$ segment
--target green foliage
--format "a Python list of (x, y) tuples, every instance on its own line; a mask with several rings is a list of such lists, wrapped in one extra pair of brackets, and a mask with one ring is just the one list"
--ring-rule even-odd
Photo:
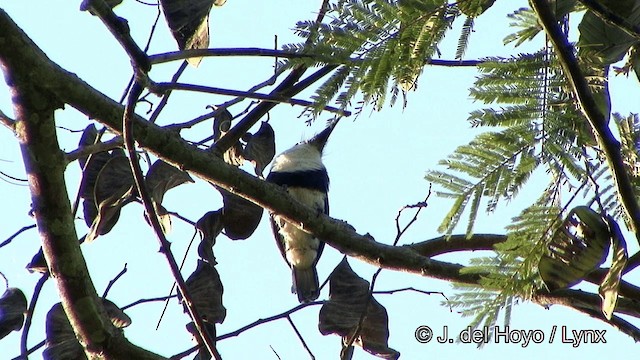
[(500, 313), (504, 311), (504, 323), (509, 324), (511, 308), (517, 299), (528, 299), (542, 284), (537, 269), (537, 264), (545, 251), (546, 245), (561, 224), (559, 220), (561, 208), (547, 204), (554, 201), (546, 193), (537, 203), (526, 209), (518, 216), (513, 219), (513, 223), (507, 229), (508, 240), (496, 248), (498, 255), (491, 257), (487, 257), (472, 259), (470, 266), (466, 267), (464, 272), (482, 274), (483, 278), (478, 286), (457, 284), (458, 293), (450, 299), (449, 305), (459, 309), (463, 316), (475, 316), (470, 325), (474, 328), (481, 326), (488, 326), (490, 331), (498, 320)]
[(586, 120), (576, 110), (571, 94), (567, 93), (563, 76), (552, 63), (552, 55), (545, 51), (533, 54), (521, 54), (515, 57), (486, 59), (479, 67), (481, 74), (470, 91), (472, 97), (485, 103), (502, 103), (500, 108), (487, 108), (475, 111), (470, 114), (469, 120), (473, 126), (504, 127), (501, 131), (482, 134), (467, 145), (461, 146), (447, 159), (439, 162), (448, 169), (428, 172), (426, 179), (444, 188), (438, 195), (454, 199), (454, 203), (440, 226), (439, 231), (451, 233), (468, 207), (469, 215), (467, 234), (471, 235), (482, 198), (487, 200), (486, 211), (492, 212), (501, 200), (509, 200), (516, 196), (534, 171), (541, 165), (558, 177), (554, 181), (583, 178), (585, 170), (583, 165), (585, 148), (592, 140), (586, 126)]
[[(432, 171), (428, 173), (427, 180), (442, 187), (447, 190), (436, 192), (440, 196), (456, 199), (454, 204), (440, 226), (439, 231), (450, 232), (459, 221), (466, 207), (470, 204), (470, 212), (467, 233), (472, 234), (473, 226), (480, 204), (480, 197), (489, 198), (486, 210), (491, 211), (497, 206), (501, 198), (510, 199), (514, 196), (529, 177), (538, 164), (535, 154), (535, 140), (526, 125), (509, 128), (501, 132), (494, 132), (481, 134), (469, 144), (459, 147), (454, 154), (439, 164), (447, 166), (447, 171)], [(473, 179), (468, 180), (454, 173), (461, 173)]]
[[(553, 51), (545, 41), (542, 50), (532, 53), (523, 53), (507, 58), (485, 58), (477, 67), (479, 75), (469, 95), (486, 106), (470, 113), (468, 119), (473, 127), (487, 126), (495, 128), (480, 135), (440, 162), (442, 168), (428, 172), (426, 178), (436, 189), (436, 194), (453, 201), (438, 230), (450, 235), (462, 219), (466, 218), (466, 235), (471, 236), (480, 211), (492, 212), (503, 202), (512, 200), (519, 194), (536, 171), (548, 173), (548, 183), (540, 198), (515, 218), (507, 229), (508, 240), (496, 248), (496, 257), (475, 259), (465, 271), (482, 274), (481, 285), (460, 287), (463, 291), (451, 300), (450, 305), (462, 309), (462, 314), (475, 316), (472, 326), (496, 324), (502, 310), (507, 312), (504, 321), (508, 321), (511, 305), (518, 299), (526, 299), (543, 286), (537, 267), (553, 235), (557, 232), (566, 209), (578, 205), (597, 206), (600, 211), (618, 219), (624, 213), (607, 167), (586, 119), (581, 112)], [(445, 0), (342, 0), (328, 8), (326, 23), (302, 22), (297, 24), (296, 33), (305, 40), (305, 44), (289, 44), (284, 49), (312, 55), (304, 58), (288, 60), (283, 66), (302, 64), (310, 66), (338, 65), (337, 70), (316, 90), (314, 116), (333, 100), (342, 108), (350, 106), (357, 98), (361, 104), (372, 104), (378, 110), (388, 101), (392, 106), (401, 93), (406, 104), (407, 93), (416, 86), (424, 67), (438, 52), (438, 46), (456, 18), (464, 17), (455, 57), (462, 59), (470, 41), (476, 19), (494, 4), (494, 0), (464, 0), (451, 3)], [(597, 105), (605, 119), (609, 119), (611, 108), (608, 86), (609, 65), (632, 51), (623, 73), (638, 68), (637, 43), (624, 32), (588, 13), (580, 23), (581, 36), (576, 55)], [(621, 139), (623, 156), (636, 185), (640, 187), (637, 150), (640, 128), (637, 116), (623, 117), (614, 113), (611, 125), (617, 127)], [(520, 45), (534, 38), (543, 31), (533, 10), (521, 8), (508, 15), (515, 32), (504, 39), (505, 44)], [(553, 0), (549, 3), (565, 33), (569, 34), (569, 13), (585, 10), (577, 0)], [(635, 25), (635, 12), (625, 18)], [(583, 200), (576, 205), (579, 194)]]
[(416, 86), (417, 79), (425, 66), (437, 50), (437, 46), (460, 12), (452, 5), (443, 0), (410, 0), (396, 1), (374, 0), (345, 0), (329, 6), (326, 17), (332, 20), (328, 23), (317, 24), (313, 21), (299, 22), (296, 27), (296, 34), (307, 40), (307, 44), (286, 44), (283, 49), (314, 55), (310, 58), (290, 60), (282, 66), (291, 66), (302, 63), (312, 66), (331, 64), (340, 64), (339, 70), (316, 91), (314, 112), (316, 116), (332, 99), (342, 108), (347, 107), (354, 99), (356, 95), (361, 94), (365, 103), (372, 103), (378, 111), (385, 103), (388, 94), (392, 93), (391, 104), (395, 101), (401, 89), (404, 96)]

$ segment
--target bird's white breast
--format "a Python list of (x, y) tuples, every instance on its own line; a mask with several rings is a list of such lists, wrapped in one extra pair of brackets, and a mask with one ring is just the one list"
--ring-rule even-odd
[[(279, 233), (282, 235), (286, 258), (291, 265), (298, 268), (309, 268), (314, 264), (320, 244), (319, 240), (303, 230), (284, 220), (280, 216), (276, 215), (274, 217), (279, 229)], [(292, 196), (300, 202), (312, 208), (317, 209), (318, 212), (324, 212), (326, 194), (321, 191), (292, 187), (286, 189)]]

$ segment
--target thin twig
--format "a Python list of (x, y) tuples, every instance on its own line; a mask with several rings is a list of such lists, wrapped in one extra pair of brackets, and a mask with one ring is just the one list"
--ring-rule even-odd
[(119, 278), (123, 276), (127, 271), (127, 263), (125, 263), (123, 269), (113, 278), (115, 279), (110, 280), (102, 296), (103, 299), (107, 297), (109, 292), (111, 288)]
[(160, 5), (160, 1), (155, 4), (146, 4), (148, 5), (155, 6), (157, 10), (156, 17), (152, 26), (151, 27), (147, 40), (146, 44), (144, 48), (144, 52), (147, 53), (150, 47), (151, 43), (152, 40), (160, 20), (162, 13)]
[(218, 57), (241, 56), (269, 57), (284, 58), (308, 58), (314, 56), (310, 54), (304, 54), (297, 52), (251, 47), (253, 48), (220, 48), (198, 49), (194, 49), (170, 52), (166, 53), (151, 55), (149, 57), (151, 64), (156, 64), (178, 60), (185, 60), (189, 58), (206, 57)]
[[(170, 90), (164, 93), (162, 98), (153, 112), (149, 119), (150, 122), (155, 123), (158, 117), (168, 102), (169, 97), (171, 94)], [(173, 76), (171, 80), (171, 84), (177, 82), (180, 77), (184, 72), (188, 66), (188, 62), (184, 61)]]
[[(215, 143), (215, 150), (221, 153), (227, 150), (234, 144), (263, 116), (278, 103), (268, 101), (263, 101), (258, 105), (228, 132)], [(301, 81), (297, 82), (306, 70), (306, 67), (295, 68), (269, 95), (287, 98), (294, 96), (335, 69), (336, 65), (327, 65), (308, 77)]]
[(27, 347), (28, 339), (28, 335), (31, 325), (35, 308), (39, 295), (44, 284), (49, 277), (49, 273), (43, 274), (36, 284), (34, 289), (25, 320), (22, 332), (20, 345), (21, 351), (21, 357), (27, 358), (29, 351)]
[(0, 110), (0, 123), (13, 132), (15, 132), (15, 127), (16, 121), (13, 119), (9, 117)]
[[(11, 180), (19, 182), (28, 182), (28, 180), (26, 179), (18, 178), (10, 175), (4, 172), (0, 171), (0, 175), (5, 177)], [(10, 181), (5, 179), (1, 179), (13, 185), (24, 186), (29, 186), (27, 185), (13, 183)]]
[[(165, 94), (173, 90), (178, 90), (198, 92), (237, 97), (254, 99), (276, 103), (285, 103), (293, 105), (304, 106), (308, 107), (313, 105), (314, 103), (310, 101), (292, 98), (287, 96), (282, 96), (275, 94), (267, 94), (220, 88), (200, 85), (180, 83), (170, 82), (172, 83), (155, 83), (153, 86), (153, 92)], [(329, 112), (335, 113), (341, 116), (350, 116), (351, 112), (338, 108), (330, 106), (326, 106), (322, 109)]]
[(118, 41), (126, 52), (133, 64), (134, 68), (139, 69), (145, 73), (151, 70), (151, 64), (146, 53), (140, 48), (131, 36), (129, 27), (125, 20), (118, 17), (113, 11), (110, 6), (108, 6), (104, 0), (84, 0), (81, 5), (80, 10), (84, 11), (89, 10), (96, 14), (109, 30), (117, 41)]
[(177, 298), (177, 294), (173, 294), (173, 295), (158, 297), (155, 298), (141, 299), (120, 308), (123, 310), (123, 311), (134, 306), (145, 303), (150, 302), (165, 301), (170, 299)]
[(35, 345), (31, 348), (26, 351), (26, 353), (20, 355), (12, 359), (13, 360), (27, 360), (28, 358), (27, 356), (33, 353), (42, 347), (45, 346), (46, 342), (46, 340), (42, 340), (42, 341)]
[(310, 356), (310, 358), (315, 360), (315, 356), (314, 355), (310, 349), (299, 331), (296, 326), (293, 322), (289, 314), (288, 316), (287, 314), (286, 318), (296, 334), (303, 346)]
[(278, 360), (281, 360), (281, 358), (274, 348), (272, 348), (274, 347), (270, 345), (270, 348)]
[(325, 301), (313, 301), (315, 302), (304, 303), (296, 306), (282, 313), (265, 318), (257, 320), (251, 323), (236, 330), (223, 335), (218, 336), (215, 341), (220, 341), (229, 338), (238, 336), (244, 332), (253, 328), (260, 325), (277, 320), (285, 318), (291, 314), (296, 312), (302, 309), (312, 306), (321, 305), (325, 304)]
[(341, 359), (350, 358), (351, 347), (355, 341), (359, 336), (363, 326), (364, 320), (368, 312), (370, 303), (373, 298), (373, 294), (376, 281), (383, 269), (382, 268), (378, 268), (372, 277), (369, 289), (369, 293), (365, 302), (364, 306), (357, 324), (353, 332), (349, 337), (346, 342), (343, 343), (341, 354)]
[(80, 158), (97, 153), (111, 150), (117, 148), (122, 147), (123, 143), (122, 138), (118, 136), (108, 141), (104, 142), (99, 142), (81, 147), (75, 150), (70, 152), (65, 155), (65, 160), (69, 163), (74, 161)]
[(7, 245), (12, 242), (13, 238), (14, 239), (23, 232), (30, 229), (36, 228), (36, 225), (34, 224), (32, 225), (30, 225), (22, 227), (21, 229), (17, 231), (4, 241), (1, 243), (0, 244), (0, 248), (1, 248)]
[(404, 288), (389, 290), (383, 290), (373, 291), (372, 294), (387, 295), (396, 294), (394, 293), (401, 292), (410, 291), (419, 293), (427, 295), (433, 295), (435, 294), (440, 295), (444, 298), (445, 298), (447, 305), (449, 306), (450, 312), (454, 312), (449, 302), (449, 300), (447, 296), (442, 292), (438, 291), (427, 291), (418, 289), (411, 287), (406, 287)]
[[(428, 206), (427, 202), (431, 195), (432, 185), (430, 182), (429, 186), (428, 193), (424, 200), (418, 203), (411, 205), (405, 205), (399, 210), (395, 220), (396, 226), (396, 237), (393, 243), (393, 247), (397, 245), (400, 239), (404, 234), (417, 220), (420, 213), (422, 209)], [(412, 218), (401, 230), (400, 226), (400, 217), (403, 211), (409, 209), (417, 209)]]
[[(294, 313), (302, 309), (312, 306), (318, 305), (322, 305), (326, 303), (326, 301), (313, 301), (315, 302), (304, 303), (296, 306), (282, 313), (265, 318), (257, 320), (236, 330), (220, 336), (216, 337), (216, 342), (218, 342), (229, 338), (238, 336), (244, 332), (260, 325), (277, 320), (285, 318)], [(180, 359), (198, 350), (202, 346), (198, 345), (193, 347), (178, 354), (171, 356), (170, 360)]]
[(0, 271), (0, 276), (4, 281), (5, 285), (5, 289), (8, 289), (9, 287), (9, 282), (7, 278), (2, 271), (1, 273)]
[[(183, 256), (179, 269), (181, 271), (185, 263), (190, 249), (193, 243), (197, 233), (197, 230), (192, 237)], [(167, 298), (165, 302), (156, 326), (156, 330), (158, 330), (160, 326), (162, 320), (165, 314), (168, 307), (169, 302), (169, 298)], [(169, 292), (169, 296), (171, 296), (176, 286), (176, 282), (173, 282)], [(195, 223), (192, 223), (193, 226), (195, 226)]]
[(132, 118), (137, 101), (144, 88), (136, 81), (131, 89), (123, 117), (123, 135), (124, 141), (136, 186), (146, 212), (149, 221), (160, 244), (161, 251), (165, 256), (167, 260), (178, 287), (183, 298), (184, 303), (193, 322), (209, 353), (217, 359), (221, 358), (210, 335), (205, 326), (202, 318), (199, 314), (189, 293), (179, 268), (170, 249), (170, 244), (164, 234), (150, 195), (146, 188), (142, 171), (138, 162), (133, 132), (133, 125)]

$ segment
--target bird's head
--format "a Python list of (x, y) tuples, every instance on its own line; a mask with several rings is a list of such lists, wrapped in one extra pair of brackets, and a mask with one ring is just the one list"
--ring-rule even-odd
[(336, 122), (332, 122), (328, 127), (310, 139), (299, 143), (277, 156), (272, 167), (272, 171), (297, 171), (312, 170), (324, 168), (322, 161), (322, 153), (330, 135), (335, 127)]

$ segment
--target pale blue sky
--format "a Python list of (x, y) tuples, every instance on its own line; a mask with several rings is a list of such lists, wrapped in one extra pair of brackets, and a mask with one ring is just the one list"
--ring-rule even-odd
[[(369, 233), (381, 242), (391, 243), (396, 234), (394, 220), (399, 207), (422, 200), (430, 185), (422, 178), (427, 170), (482, 130), (471, 129), (466, 119), (469, 112), (483, 105), (469, 101), (468, 90), (476, 76), (473, 69), (427, 67), (405, 110), (398, 105), (378, 113), (366, 109), (358, 119), (343, 118), (330, 140), (324, 158), (331, 177), (331, 216), (350, 222), (361, 233)], [(565, 326), (570, 330), (606, 329), (606, 344), (582, 345), (576, 348), (557, 339), (553, 344), (491, 344), (479, 350), (471, 344), (419, 344), (414, 338), (415, 327), (429, 324), (437, 334), (446, 325), (453, 334), (461, 331), (471, 321), (440, 305), (443, 297), (406, 292), (376, 297), (386, 307), (390, 317), (390, 346), (402, 353), (402, 359), (436, 358), (451, 359), (472, 356), (477, 359), (509, 358), (538, 359), (546, 355), (594, 359), (606, 354), (613, 357), (627, 354), (633, 340), (605, 324), (557, 305), (547, 310), (529, 303), (514, 308), (511, 329), (542, 330), (547, 341), (553, 326)], [(80, 2), (23, 0), (13, 1), (2, 0), (0, 5), (55, 62), (115, 99), (119, 99), (131, 73), (128, 58), (98, 19), (78, 10)], [(232, 241), (220, 236), (214, 249), (225, 290), (223, 301), (228, 311), (226, 322), (218, 326), (218, 334), (228, 333), (257, 319), (277, 314), (297, 305), (296, 297), (290, 293), (290, 275), (276, 248), (265, 215), (256, 233), (246, 241)], [(169, 270), (150, 229), (144, 223), (140, 205), (127, 205), (116, 228), (109, 234), (82, 248), (99, 294), (127, 262), (129, 271), (112, 289), (109, 298), (121, 307), (141, 298), (165, 296), (171, 286)], [(320, 2), (229, 0), (224, 7), (212, 9), (211, 20), (212, 47), (273, 47), (275, 34), (280, 44), (297, 41), (291, 30), (297, 20), (313, 19)], [(153, 330), (163, 305), (159, 303), (140, 305), (127, 311), (134, 321), (124, 334), (135, 343), (168, 357), (191, 347), (190, 337), (183, 329), (188, 320), (174, 300), (158, 332)], [(270, 347), (283, 359), (304, 359), (308, 356), (285, 319), (256, 328), (217, 345), (224, 359), (256, 358), (277, 359)], [(208, 58), (197, 69), (189, 68), (180, 81), (243, 90), (271, 76), (273, 59), (237, 58)], [(479, 21), (466, 57), (472, 59), (493, 55), (506, 55), (527, 50), (501, 46), (501, 40), (508, 32), (506, 13), (516, 8), (511, 1), (500, 1)], [(22, 270), (39, 246), (36, 232), (31, 229), (0, 250), (0, 269), (9, 279), (10, 285), (22, 288), (29, 298), (38, 276)], [(207, 184), (199, 181), (168, 192), (163, 205), (193, 220), (221, 206), (219, 194)], [(0, 207), (0, 241), (32, 221), (28, 216), (30, 199), (26, 186), (0, 183), (5, 206)], [(323, 120), (308, 128), (298, 116), (302, 109), (281, 104), (269, 114), (276, 133), (279, 152), (322, 129)], [(310, 307), (291, 316), (318, 359), (336, 358), (341, 343), (337, 336), (321, 336), (317, 330), (318, 307)], [(190, 93), (174, 94), (158, 123), (165, 124), (189, 120), (205, 112), (206, 105), (223, 103), (228, 98)], [(503, 232), (502, 227), (527, 204), (545, 184), (542, 174), (537, 174), (515, 202), (500, 206), (494, 215), (480, 218), (476, 232)], [(437, 236), (436, 229), (450, 203), (433, 197), (416, 225), (402, 238), (402, 243), (418, 242)], [(427, 291), (443, 291), (448, 297), (455, 293), (447, 282), (384, 271), (377, 281), (378, 291), (410, 286)], [(145, 44), (156, 10), (129, 0), (115, 10), (128, 19), (136, 41)], [(0, 170), (17, 177), (25, 177), (17, 143), (8, 130), (0, 128)], [(623, 114), (637, 110), (638, 86), (636, 78), (616, 78), (612, 83), (614, 109)], [(35, 314), (29, 344), (33, 345), (44, 339), (44, 315), (57, 300), (52, 281), (45, 285)], [(176, 256), (181, 258), (194, 230), (175, 218), (170, 236)], [(176, 45), (161, 19), (150, 53), (174, 50)], [(59, 113), (58, 125), (78, 131), (87, 125), (86, 117), (71, 109)], [(341, 259), (341, 255), (327, 246), (319, 265), (321, 283)], [(13, 333), (0, 342), (0, 359), (18, 356), (20, 333)], [(154, 69), (151, 75), (155, 81), (168, 81), (179, 64), (175, 62)], [(458, 32), (454, 31), (442, 49), (443, 59), (453, 59)], [(79, 136), (60, 129), (61, 141), (67, 152), (73, 150)], [(68, 169), (69, 192), (74, 194), (78, 185), (78, 166), (73, 163)], [(11, 115), (10, 97), (5, 86), (0, 86), (0, 110)], [(367, 280), (376, 269), (351, 259), (351, 266)], [(184, 134), (198, 140), (210, 134), (209, 123)], [(193, 247), (184, 271), (185, 277), (195, 268), (196, 254)], [(462, 263), (468, 258), (451, 255), (445, 259)], [(355, 359), (374, 359), (357, 349)], [(80, 236), (87, 231), (83, 221), (77, 222)], [(231, 108), (233, 115), (242, 111), (246, 104)], [(541, 47), (540, 38), (529, 49)], [(320, 298), (329, 296), (325, 287)]]

